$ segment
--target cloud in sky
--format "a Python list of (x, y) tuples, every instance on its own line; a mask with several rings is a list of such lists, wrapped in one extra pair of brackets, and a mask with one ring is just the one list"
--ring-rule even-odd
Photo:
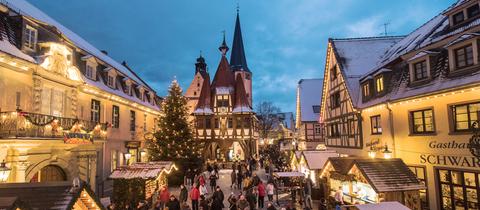
[[(383, 32), (383, 23), (389, 22), (389, 33), (393, 35), (403, 35), (411, 31), (452, 4), (455, 0), (436, 0), (424, 1), (412, 0), (396, 1), (372, 0), (368, 1), (358, 0), (304, 0), (300, 1), (282, 0), (240, 0), (240, 15), (248, 64), (253, 73), (254, 101), (272, 101), (286, 111), (295, 111), (295, 89), (299, 79), (306, 78), (319, 78), (323, 76), (327, 39), (331, 37), (377, 36)], [(140, 1), (122, 0), (93, 0), (71, 1), (57, 0), (39, 1), (29, 0), (36, 6), (90, 42), (98, 48), (107, 50), (112, 57), (118, 61), (127, 60), (130, 66), (161, 95), (166, 94), (170, 81), (176, 76), (183, 88), (187, 88), (193, 76), (195, 60), (201, 51), (206, 59), (211, 77), (214, 75), (220, 58), (218, 47), (222, 39), (221, 31), (226, 30), (228, 44), (231, 45), (234, 27), (236, 1), (214, 0), (204, 1), (144, 0)]]

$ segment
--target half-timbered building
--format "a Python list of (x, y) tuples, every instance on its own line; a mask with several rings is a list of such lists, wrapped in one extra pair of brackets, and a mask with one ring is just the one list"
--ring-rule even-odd
[(239, 16), (237, 12), (233, 44), (231, 55), (230, 64), (226, 57), (229, 49), (224, 38), (220, 48), (221, 56), (219, 65), (212, 81), (210, 83), (210, 77), (204, 68), (197, 73), (192, 86), (200, 87), (199, 95), (197, 100), (193, 111), (195, 126), (195, 139), (205, 142), (205, 159), (227, 161), (250, 157), (257, 152), (257, 134), (255, 131), (256, 119), (252, 107), (252, 74), (247, 65), (241, 32)]
[(359, 84), (359, 78), (379, 61), (382, 55), (388, 48), (402, 38), (400, 37), (373, 37), (369, 38), (333, 39), (329, 39), (328, 44), (323, 84), (323, 91), (321, 105), (320, 122), (323, 123), (326, 133), (325, 142), (328, 147), (333, 147), (340, 153), (355, 153), (354, 151), (361, 152), (363, 146), (361, 114), (357, 108), (357, 104), (359, 96), (358, 92)]
[(323, 127), (319, 120), (320, 109), (320, 105), (323, 83), (323, 79), (301, 79), (298, 83), (297, 87), (296, 106), (296, 122), (295, 124), (298, 143), (298, 149), (316, 149), (318, 145), (322, 145), (320, 147), (324, 148), (325, 144)]

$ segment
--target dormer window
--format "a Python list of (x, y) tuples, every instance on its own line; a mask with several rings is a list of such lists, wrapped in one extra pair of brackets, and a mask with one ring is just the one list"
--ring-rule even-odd
[(110, 87), (114, 88), (114, 77), (112, 75), (108, 75), (107, 80), (107, 85)]
[(472, 18), (473, 17), (480, 14), (480, 6), (477, 4), (476, 4), (472, 6), (468, 8), (467, 7), (467, 12), (468, 18)]
[(29, 49), (31, 50), (35, 50), (36, 45), (37, 41), (37, 30), (31, 26), (30, 25), (26, 25), (25, 32), (25, 39), (24, 46)]
[(94, 69), (92, 65), (88, 64), (86, 66), (86, 70), (85, 74), (87, 78), (92, 79), (94, 79)]
[(364, 84), (363, 83), (362, 88), (363, 96), (366, 98), (370, 97), (370, 84), (368, 83)]
[(470, 66), (474, 64), (473, 53), (473, 48), (471, 44), (463, 47), (458, 48), (454, 50), (455, 60), (455, 66), (457, 69), (464, 68)]
[(455, 25), (456, 25), (464, 21), (464, 15), (462, 10), (461, 12), (459, 12), (455, 14), (452, 17), (454, 26)]
[(384, 81), (383, 76), (378, 76), (380, 77), (376, 77), (375, 80), (375, 89), (377, 93), (382, 93), (384, 90)]
[(422, 80), (428, 78), (427, 63), (427, 62), (428, 61), (424, 60), (413, 64), (414, 68), (414, 80), (417, 81)]
[(320, 113), (320, 106), (318, 105), (313, 105), (312, 108), (313, 108), (313, 112), (317, 114)]

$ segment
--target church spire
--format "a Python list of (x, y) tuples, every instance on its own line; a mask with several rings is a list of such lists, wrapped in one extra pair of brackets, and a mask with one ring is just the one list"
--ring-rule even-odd
[(223, 41), (219, 48), (220, 52), (221, 50), (222, 56), (226, 56), (226, 54), (229, 49), (226, 43), (225, 36), (225, 31), (223, 31)]
[(243, 40), (241, 30), (238, 6), (237, 9), (237, 13), (235, 27), (232, 49), (230, 61), (231, 66), (232, 70), (237, 71), (243, 70), (244, 71), (249, 71), (244, 50)]
[(202, 55), (200, 51), (200, 54), (198, 58), (196, 60), (197, 62), (195, 64), (196, 71), (195, 74), (199, 72), (203, 74), (207, 72), (207, 63), (206, 65), (205, 60)]

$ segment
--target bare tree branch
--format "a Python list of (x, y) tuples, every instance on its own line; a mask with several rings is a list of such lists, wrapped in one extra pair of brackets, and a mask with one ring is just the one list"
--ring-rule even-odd
[(274, 127), (275, 125), (279, 123), (279, 120), (276, 114), (280, 112), (280, 108), (276, 107), (272, 102), (268, 101), (264, 101), (257, 104), (256, 109), (256, 113), (257, 117), (259, 120), (259, 136), (262, 138), (267, 138), (269, 133)]

